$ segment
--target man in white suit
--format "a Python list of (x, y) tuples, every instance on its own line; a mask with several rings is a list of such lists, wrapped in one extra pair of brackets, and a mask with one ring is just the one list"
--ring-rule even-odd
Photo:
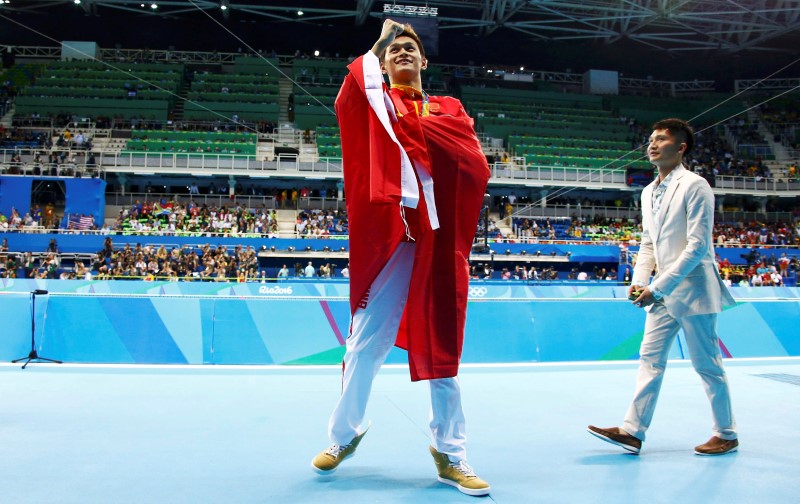
[[(628, 295), (635, 305), (644, 308), (647, 312), (634, 398), (625, 417), (622, 427), (600, 428), (590, 425), (587, 430), (595, 436), (638, 455), (653, 416), (670, 348), (679, 330), (683, 329), (693, 366), (702, 379), (712, 409), (713, 423), (711, 440), (695, 448), (695, 453), (701, 455), (720, 455), (736, 451), (738, 443), (727, 378), (723, 367), (716, 327), (717, 314), (726, 306), (733, 306), (735, 302), (727, 290), (715, 266), (712, 233), (714, 214), (714, 196), (706, 180), (685, 168), (682, 158), (692, 149), (694, 142), (693, 130), (685, 121), (678, 119), (665, 119), (654, 124), (647, 152), (651, 163), (658, 167), (658, 178), (643, 190), (641, 198), (643, 217), (642, 240)], [(653, 270), (656, 275), (648, 285)]]

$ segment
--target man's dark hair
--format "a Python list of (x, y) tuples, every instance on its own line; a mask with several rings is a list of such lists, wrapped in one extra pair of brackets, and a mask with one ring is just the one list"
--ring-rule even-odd
[(676, 136), (679, 142), (686, 144), (686, 149), (683, 154), (685, 156), (691, 151), (694, 145), (694, 132), (689, 123), (681, 119), (675, 118), (667, 118), (655, 122), (652, 127), (653, 130), (668, 130), (672, 135)]

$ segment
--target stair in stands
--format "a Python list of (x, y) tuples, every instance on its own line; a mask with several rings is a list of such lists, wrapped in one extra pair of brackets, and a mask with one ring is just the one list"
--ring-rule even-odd
[(293, 117), (290, 117), (289, 110), (289, 98), (293, 91), (293, 81), (285, 75), (292, 75), (292, 65), (281, 65), (281, 70), (283, 74), (280, 78), (279, 83), (279, 124), (284, 125), (289, 123), (293, 123)]
[(13, 102), (4, 116), (0, 119), (0, 125), (6, 129), (10, 129), (12, 126), (13, 118), (15, 109)]
[(184, 117), (185, 104), (187, 99), (191, 84), (190, 80), (183, 81), (178, 93), (178, 97), (174, 106), (172, 115), (174, 121), (182, 121)]

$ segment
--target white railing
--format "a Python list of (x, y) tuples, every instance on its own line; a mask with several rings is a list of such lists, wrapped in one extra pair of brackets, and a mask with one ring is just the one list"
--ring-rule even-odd
[(159, 202), (163, 199), (168, 201), (186, 204), (193, 202), (199, 205), (220, 206), (242, 205), (247, 208), (254, 209), (266, 208), (270, 210), (313, 210), (317, 209), (326, 210), (334, 210), (345, 209), (345, 201), (336, 197), (298, 197), (297, 200), (278, 201), (274, 195), (236, 194), (234, 199), (230, 198), (229, 194), (180, 194), (153, 192), (112, 192), (106, 194), (106, 205), (115, 206), (130, 206), (138, 201), (142, 203)]
[(586, 216), (591, 217), (598, 215), (611, 219), (635, 219), (641, 216), (641, 211), (639, 208), (593, 205), (589, 205), (553, 204), (549, 203), (544, 207), (539, 204), (518, 204), (514, 206), (513, 218), (546, 218), (550, 217), (559, 218), (581, 218)]
[(140, 175), (189, 175), (201, 177), (219, 175), (244, 175), (252, 177), (277, 175), (304, 178), (342, 178), (342, 166), (340, 158), (320, 158), (317, 162), (302, 161), (297, 154), (279, 154), (273, 160), (259, 159), (255, 156), (223, 154), (155, 153), (107, 153), (98, 160), (100, 172), (129, 173)]
[(718, 194), (735, 193), (743, 193), (747, 194), (762, 193), (778, 193), (787, 192), (800, 193), (800, 179), (791, 180), (787, 178), (770, 178), (716, 175), (714, 182), (714, 192)]
[[(14, 167), (11, 174), (53, 175), (60, 176), (65, 168), (70, 168), (69, 177), (77, 170), (86, 176), (96, 174), (103, 177), (108, 173), (143, 175), (186, 175), (198, 177), (227, 176), (240, 176), (268, 178), (272, 176), (290, 177), (303, 179), (342, 180), (343, 174), (341, 158), (327, 157), (319, 158), (315, 161), (306, 161), (296, 154), (280, 154), (272, 160), (260, 159), (252, 155), (169, 153), (100, 153), (95, 158), (96, 165), (87, 164), (87, 156), (80, 156), (75, 163), (65, 163), (52, 167), (43, 156), (37, 174), (33, 153), (46, 151), (35, 149), (0, 151), (0, 173), (8, 173), (9, 168)], [(507, 163), (498, 162), (491, 165), (491, 183), (500, 183), (522, 185), (530, 187), (543, 186), (556, 186), (604, 189), (626, 189), (624, 168), (589, 168), (527, 164), (519, 162)], [(800, 178), (775, 177), (771, 178), (717, 175), (713, 185), (717, 194), (753, 194), (800, 193)], [(11, 161), (14, 154), (21, 154), (21, 162)]]
[(625, 187), (625, 170), (617, 168), (586, 168), (510, 163), (495, 163), (490, 167), (492, 178), (496, 181), (526, 181), (532, 183), (524, 185), (537, 185), (536, 182), (542, 182), (548, 185), (561, 184), (559, 185), (605, 188), (618, 188)]

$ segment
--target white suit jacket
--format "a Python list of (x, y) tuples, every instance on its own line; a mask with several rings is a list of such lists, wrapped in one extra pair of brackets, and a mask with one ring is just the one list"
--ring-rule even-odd
[(681, 166), (677, 167), (664, 195), (656, 219), (652, 212), (652, 195), (658, 184), (658, 178), (643, 190), (641, 200), (643, 230), (641, 244), (634, 270), (633, 282), (647, 285), (654, 270), (656, 274), (650, 286), (651, 290), (656, 288), (665, 295), (662, 301), (669, 313), (676, 318), (694, 315), (722, 312), (724, 306), (734, 306), (735, 302), (723, 282), (715, 265), (712, 232), (714, 216), (714, 198), (711, 188), (706, 180)]

